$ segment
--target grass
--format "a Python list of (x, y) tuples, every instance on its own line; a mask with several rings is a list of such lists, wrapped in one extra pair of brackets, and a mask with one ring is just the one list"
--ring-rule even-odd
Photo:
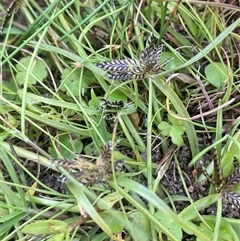
[[(47, 1), (43, 3), (33, 0), (23, 2), (17, 12), (11, 11), (11, 17), (5, 26), (0, 47), (1, 69), (1, 111), (0, 120), (1, 136), (0, 200), (1, 204), (0, 219), (1, 223), (0, 234), (2, 240), (76, 240), (183, 240), (188, 237), (192, 240), (239, 240), (239, 218), (224, 217), (224, 189), (219, 195), (212, 184), (205, 196), (194, 200), (191, 194), (180, 154), (181, 146), (187, 147), (190, 153), (187, 164), (196, 172), (198, 163), (216, 147), (224, 178), (240, 168), (233, 163), (240, 164), (239, 99), (239, 36), (240, 19), (233, 16), (239, 16), (240, 8), (234, 5), (209, 2), (199, 5), (193, 2), (175, 2), (141, 1), (138, 5), (133, 1)], [(152, 32), (156, 43), (163, 43), (165, 47), (159, 63), (174, 58), (161, 72), (140, 80), (130, 79), (125, 81), (109, 79), (107, 72), (96, 66), (101, 62), (127, 58), (138, 59), (140, 54), (146, 47), (146, 41)], [(76, 153), (84, 154), (87, 158), (95, 161), (88, 168), (97, 168), (96, 173), (87, 169), (79, 159), (75, 163), (79, 168), (62, 167), (54, 164), (52, 158), (61, 158), (75, 160)], [(166, 175), (174, 164), (177, 177), (182, 185), (184, 195), (170, 192), (164, 182)], [(83, 181), (94, 173), (94, 178), (98, 177), (101, 168), (105, 168), (106, 181), (85, 186)], [(68, 180), (59, 191), (49, 184), (56, 181), (56, 171), (64, 173)], [(207, 180), (200, 172), (190, 177), (193, 184)], [(218, 205), (215, 216), (205, 213), (206, 208), (214, 204)], [(123, 169), (119, 172), (113, 168), (118, 160), (123, 161)], [(239, 184), (234, 188), (237, 206), (239, 202)], [(114, 148), (104, 153), (105, 144), (114, 143)], [(212, 156), (207, 171), (214, 174)], [(179, 210), (176, 202), (187, 202), (183, 210)], [(111, 107), (101, 105), (101, 98), (105, 98)], [(210, 145), (204, 145), (203, 137), (208, 137)], [(119, 100), (124, 102), (123, 108), (118, 108)], [(235, 180), (239, 183), (239, 173), (235, 172)], [(76, 169), (83, 173), (76, 178)], [(114, 120), (105, 120), (112, 115)], [(14, 2), (13, 9), (17, 8)]]

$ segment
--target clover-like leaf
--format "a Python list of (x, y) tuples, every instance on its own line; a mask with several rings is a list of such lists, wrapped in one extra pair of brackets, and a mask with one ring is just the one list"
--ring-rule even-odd
[(34, 60), (32, 66), (28, 65), (30, 64), (31, 57), (25, 57), (27, 58), (22, 58), (18, 64), (17, 63), (16, 67), (18, 71), (16, 75), (16, 80), (20, 86), (21, 85), (24, 84), (25, 81), (27, 76), (27, 72), (29, 68), (31, 69), (30, 74), (28, 78), (28, 83), (31, 84), (36, 84), (38, 80), (39, 81), (42, 82), (47, 76), (48, 74), (46, 68), (46, 67), (43, 62), (37, 59)]
[(177, 119), (170, 115), (168, 115), (168, 118), (171, 123), (172, 124), (166, 123), (168, 122), (162, 121), (158, 126), (158, 127), (161, 131), (161, 134), (164, 136), (170, 136), (172, 140), (172, 142), (178, 146), (179, 147), (183, 145), (184, 143), (183, 139), (182, 137), (185, 131), (185, 128), (180, 120)]
[(182, 126), (177, 126), (173, 125), (171, 129), (169, 131), (169, 135), (171, 136), (172, 142), (178, 146), (179, 147), (183, 145), (184, 143), (182, 136), (184, 133), (184, 127)]
[(161, 131), (161, 134), (165, 136), (168, 136), (169, 134), (170, 128), (171, 130), (171, 125), (168, 123), (164, 121), (162, 121), (158, 126), (158, 127)]

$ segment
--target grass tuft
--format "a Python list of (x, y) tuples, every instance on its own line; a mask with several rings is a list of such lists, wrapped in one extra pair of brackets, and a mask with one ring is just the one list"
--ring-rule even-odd
[(11, 0), (0, 3), (2, 19), (0, 23), (0, 104), (0, 238), (4, 241), (15, 239), (20, 240), (142, 240), (230, 240), (239, 241), (239, 209), (240, 197), (239, 184), (240, 148), (239, 113), (240, 105), (239, 32), (240, 22), (237, 1), (228, 1), (224, 3), (208, 2), (200, 5), (196, 2), (148, 1), (77, 1), (73, 0), (41, 1)]

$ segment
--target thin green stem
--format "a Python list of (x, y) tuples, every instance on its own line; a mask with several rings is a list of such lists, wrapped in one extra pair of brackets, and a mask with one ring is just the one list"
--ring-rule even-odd
[[(147, 172), (148, 188), (149, 190), (153, 190), (153, 185), (152, 166), (152, 118), (153, 98), (153, 90), (154, 92), (152, 81), (150, 77), (149, 79), (149, 88), (148, 107), (147, 127)], [(152, 240), (158, 240), (157, 237), (156, 230), (152, 222), (151, 224), (151, 228)], [(149, 203), (149, 211), (152, 215), (153, 214), (155, 213), (155, 209), (153, 204)]]

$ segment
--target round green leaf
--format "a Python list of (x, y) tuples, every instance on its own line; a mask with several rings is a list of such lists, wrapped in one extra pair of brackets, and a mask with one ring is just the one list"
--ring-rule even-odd
[[(65, 68), (62, 74), (62, 79), (61, 81), (62, 85), (60, 86), (60, 90), (64, 91), (69, 96), (73, 96), (71, 95), (78, 97), (81, 92), (82, 88), (89, 86), (88, 85), (88, 84), (84, 78), (81, 78), (81, 73), (79, 69), (72, 70), (66, 69)], [(67, 89), (66, 87), (67, 85)]]
[(25, 80), (26, 80), (28, 68), (32, 69), (31, 70), (28, 80), (28, 83), (31, 84), (36, 84), (38, 79), (38, 81), (42, 81), (46, 78), (48, 74), (45, 66), (43, 62), (37, 59), (34, 60), (32, 66), (29, 65), (31, 60), (31, 57), (25, 57), (27, 58), (22, 58), (18, 64), (17, 63), (16, 67), (18, 71), (16, 75), (16, 80), (20, 86), (21, 85), (24, 84)]
[[(109, 227), (112, 231), (112, 232), (116, 233), (120, 233), (124, 228), (125, 223), (123, 223), (120, 221), (124, 218), (124, 214), (122, 212), (114, 211), (105, 211), (101, 213), (101, 216), (106, 223), (107, 223)], [(117, 217), (119, 218), (116, 218)]]
[(218, 88), (222, 88), (225, 84), (226, 83), (228, 74), (227, 67), (226, 65), (218, 62), (213, 62), (215, 63), (210, 63), (205, 69), (205, 74), (209, 83), (210, 83), (214, 86)]
[(151, 233), (150, 223), (148, 219), (144, 214), (139, 211), (134, 211), (136, 212), (130, 213), (130, 217), (132, 218), (132, 224), (133, 222), (132, 229), (132, 235), (134, 238), (134, 240), (137, 240), (146, 241), (150, 239)]
[(182, 229), (180, 225), (178, 225), (176, 221), (168, 216), (169, 215), (166, 215), (162, 212), (160, 210), (158, 211), (157, 211), (155, 215), (157, 219), (158, 219), (160, 223), (164, 225), (164, 226), (168, 228), (169, 232), (171, 232), (174, 236), (178, 238), (178, 240), (182, 240)]

